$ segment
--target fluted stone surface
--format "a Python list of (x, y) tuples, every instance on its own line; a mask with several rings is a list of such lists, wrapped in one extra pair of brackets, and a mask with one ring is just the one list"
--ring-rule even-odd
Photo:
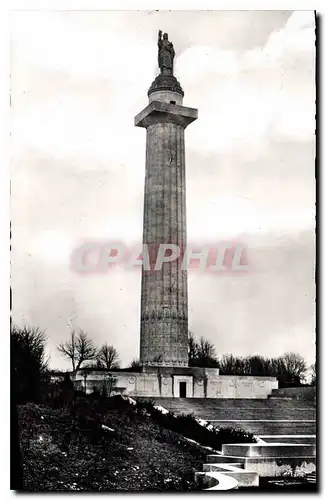
[[(157, 95), (158, 101), (150, 100), (150, 104), (135, 118), (135, 125), (147, 128), (143, 234), (143, 243), (148, 245), (149, 252), (154, 251), (154, 263), (160, 244), (173, 244), (182, 249), (186, 247), (186, 207), (185, 184), (185, 156), (184, 131), (187, 125), (197, 118), (197, 110), (180, 105), (180, 93), (176, 98), (178, 105), (170, 104), (171, 92), (162, 90)], [(142, 270), (141, 301), (140, 359), (143, 365), (188, 366), (188, 312), (187, 271), (181, 269), (182, 259), (163, 264), (161, 270)]]

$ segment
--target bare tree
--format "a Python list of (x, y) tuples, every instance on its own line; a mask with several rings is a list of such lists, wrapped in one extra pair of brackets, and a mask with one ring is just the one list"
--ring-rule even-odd
[(62, 343), (58, 346), (58, 350), (68, 358), (71, 360), (73, 371), (78, 370), (85, 361), (91, 360), (96, 358), (97, 351), (93, 342), (88, 336), (86, 332), (81, 330), (77, 333), (72, 331), (70, 340), (64, 343)]
[(258, 376), (272, 376), (272, 368), (271, 359), (263, 357), (259, 355), (252, 355), (244, 359), (244, 371), (243, 375)]
[(213, 343), (209, 340), (203, 337), (203, 336), (197, 341), (192, 333), (193, 332), (189, 332), (188, 345), (189, 366), (195, 366), (211, 368), (219, 366), (218, 360), (216, 354), (216, 349)]
[(223, 375), (244, 375), (246, 370), (246, 362), (247, 361), (242, 358), (234, 356), (231, 354), (227, 354), (222, 357), (222, 358), (220, 362), (220, 374)]
[(112, 345), (108, 345), (106, 342), (104, 345), (102, 345), (96, 356), (97, 364), (98, 368), (104, 368), (108, 370), (112, 369), (113, 368), (119, 368), (119, 356), (117, 351)]
[(216, 349), (213, 343), (209, 340), (201, 336), (198, 345), (198, 355), (203, 359), (217, 359), (216, 356)]
[(283, 383), (290, 384), (294, 384), (298, 385), (303, 382), (307, 371), (307, 365), (305, 360), (300, 354), (292, 352), (288, 352), (279, 358), (279, 366), (280, 378)]
[(188, 340), (188, 349), (189, 365), (192, 366), (193, 366), (193, 364), (196, 360), (198, 356), (198, 345), (194, 335), (191, 331), (189, 331)]
[(311, 376), (311, 380), (310, 384), (314, 386), (316, 386), (316, 362), (311, 365), (311, 372), (312, 370)]

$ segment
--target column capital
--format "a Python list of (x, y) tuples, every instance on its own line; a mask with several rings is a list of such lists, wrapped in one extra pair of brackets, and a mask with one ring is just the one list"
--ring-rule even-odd
[(153, 101), (137, 115), (134, 120), (135, 126), (146, 128), (152, 124), (161, 123), (173, 123), (181, 126), (185, 128), (198, 118), (198, 111), (197, 109), (159, 101)]

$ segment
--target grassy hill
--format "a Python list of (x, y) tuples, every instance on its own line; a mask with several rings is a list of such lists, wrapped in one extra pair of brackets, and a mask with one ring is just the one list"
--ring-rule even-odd
[(138, 401), (134, 404), (120, 396), (109, 398), (79, 395), (73, 390), (63, 398), (54, 399), (51, 406), (29, 403), (18, 407), (18, 415), (24, 479), (24, 490), (31, 491), (190, 491), (199, 490), (194, 480), (194, 472), (201, 471), (208, 450), (203, 445), (209, 445), (217, 450), (226, 442), (251, 442), (256, 439), (249, 433), (230, 428), (218, 430), (211, 425), (206, 427), (203, 421), (199, 422), (191, 415), (176, 416), (172, 413), (163, 413), (150, 402)]
[[(26, 404), (18, 408), (21, 448), (23, 459), (24, 489), (28, 491), (134, 491), (155, 490), (186, 491), (197, 489), (194, 480), (194, 472), (202, 469), (206, 453), (204, 448), (191, 443), (177, 433), (163, 428), (147, 416), (115, 408), (102, 412), (96, 411), (97, 415), (94, 419), (94, 408), (79, 409), (74, 416), (66, 409), (54, 409), (33, 404)], [(103, 425), (115, 431), (107, 430)]]

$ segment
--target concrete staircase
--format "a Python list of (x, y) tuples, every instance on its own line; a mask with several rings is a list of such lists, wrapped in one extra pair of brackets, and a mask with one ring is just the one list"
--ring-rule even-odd
[(279, 397), (277, 393), (275, 398), (263, 399), (212, 399), (190, 398), (186, 399), (174, 398), (149, 398), (155, 405), (159, 405), (176, 414), (192, 414), (196, 417), (209, 421), (217, 427), (228, 427), (241, 428), (251, 432), (260, 437), (258, 443), (248, 444), (224, 444), (221, 452), (215, 452), (207, 455), (207, 462), (203, 466), (203, 472), (196, 472), (196, 478), (204, 490), (224, 490), (255, 487), (259, 486), (259, 477), (277, 477), (287, 473), (303, 472), (311, 483), (315, 482), (316, 453), (315, 449), (316, 435), (316, 409), (315, 402), (283, 396)]
[(203, 466), (203, 472), (196, 473), (196, 479), (201, 478), (202, 482), (206, 474), (209, 479), (206, 484), (210, 486), (212, 474), (226, 475), (227, 477), (231, 477), (238, 482), (233, 488), (243, 487), (251, 487), (259, 485), (259, 477), (269, 478), (274, 477), (282, 477), (286, 472), (306, 474), (310, 482), (315, 482), (316, 458), (316, 447), (315, 443), (297, 443), (291, 441), (280, 443), (276, 442), (264, 443), (266, 442), (239, 444), (226, 444), (222, 446), (222, 452), (207, 455), (207, 462)]
[(313, 401), (300, 400), (284, 396), (266, 399), (259, 399), (159, 398), (146, 398), (156, 405), (178, 414), (192, 414), (196, 417), (209, 421), (217, 427), (228, 427), (241, 428), (251, 432), (260, 438), (257, 443), (224, 444), (221, 452), (215, 452), (207, 455), (207, 462), (203, 466), (203, 472), (196, 472), (194, 476), (204, 490), (225, 490), (255, 487), (259, 486), (259, 477), (269, 478), (281, 476), (285, 473), (303, 473), (311, 483), (315, 482), (316, 458), (316, 408)]
[(194, 416), (210, 421), (214, 425), (218, 427), (228, 427), (241, 428), (258, 435), (316, 435), (316, 408), (312, 403), (293, 399), (231, 399), (189, 398), (185, 399), (175, 398), (147, 398), (152, 400), (157, 405), (159, 405), (176, 414), (194, 414)]

